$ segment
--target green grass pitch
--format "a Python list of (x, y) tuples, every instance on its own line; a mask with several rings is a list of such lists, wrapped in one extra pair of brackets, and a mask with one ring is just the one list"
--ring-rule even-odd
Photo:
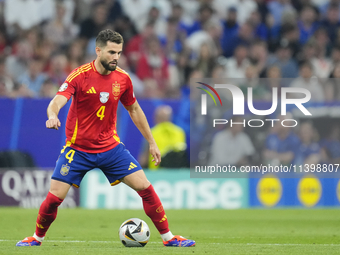
[[(25, 237), (33, 234), (35, 227), (35, 221), (38, 209), (9, 208), (0, 207), (0, 254), (32, 254), (36, 255), (43, 254), (60, 254), (64, 255), (71, 254), (92, 254), (96, 255), (109, 254), (245, 254), (340, 254), (340, 209), (253, 209), (231, 210), (166, 210), (172, 232), (196, 240), (196, 247), (186, 248), (163, 247), (159, 234), (149, 219), (142, 210), (99, 210), (71, 209), (60, 209), (56, 220), (52, 225), (41, 247), (15, 247), (15, 243)], [(123, 221), (132, 217), (137, 217), (146, 221), (151, 229), (151, 237), (149, 243), (144, 248), (126, 248), (120, 243), (118, 235), (118, 228)]]

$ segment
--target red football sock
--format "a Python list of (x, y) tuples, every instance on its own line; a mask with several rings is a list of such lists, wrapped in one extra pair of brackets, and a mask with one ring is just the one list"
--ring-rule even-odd
[(160, 234), (164, 234), (170, 231), (168, 225), (168, 221), (166, 216), (161, 202), (152, 185), (151, 184), (148, 188), (140, 191), (138, 191), (138, 193), (141, 197), (143, 201), (143, 205), (145, 213), (149, 216), (160, 233)]
[(58, 206), (62, 203), (63, 199), (61, 199), (49, 192), (46, 198), (42, 203), (40, 207), (39, 212), (36, 223), (36, 230), (35, 232), (38, 237), (44, 237), (48, 229), (52, 223), (55, 219), (57, 215)]

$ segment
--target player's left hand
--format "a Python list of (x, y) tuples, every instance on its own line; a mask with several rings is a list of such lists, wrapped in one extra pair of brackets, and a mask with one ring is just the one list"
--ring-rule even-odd
[(152, 156), (153, 157), (152, 162), (155, 162), (155, 166), (159, 165), (161, 161), (161, 154), (159, 149), (156, 143), (152, 144), (150, 144), (150, 153)]

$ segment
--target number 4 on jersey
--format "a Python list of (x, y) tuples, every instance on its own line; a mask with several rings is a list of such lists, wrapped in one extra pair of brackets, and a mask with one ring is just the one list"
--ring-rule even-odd
[(103, 120), (104, 116), (105, 108), (105, 106), (101, 106), (99, 110), (97, 112), (97, 117), (98, 117), (101, 119), (99, 120)]

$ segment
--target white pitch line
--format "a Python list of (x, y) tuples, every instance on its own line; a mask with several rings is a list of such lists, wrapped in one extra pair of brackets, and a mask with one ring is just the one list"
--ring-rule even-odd
[[(292, 244), (286, 243), (282, 244), (274, 243), (267, 243), (263, 244), (259, 243), (245, 243), (247, 244), (241, 243), (207, 243), (205, 244), (224, 245), (240, 245), (259, 246), (263, 245), (272, 246), (320, 246), (340, 246), (340, 244)], [(43, 242), (72, 243), (122, 243), (118, 241), (94, 241), (74, 240), (46, 240)], [(19, 240), (10, 240), (0, 239), (0, 242), (15, 242)], [(162, 242), (160, 242), (148, 242), (158, 244)]]

